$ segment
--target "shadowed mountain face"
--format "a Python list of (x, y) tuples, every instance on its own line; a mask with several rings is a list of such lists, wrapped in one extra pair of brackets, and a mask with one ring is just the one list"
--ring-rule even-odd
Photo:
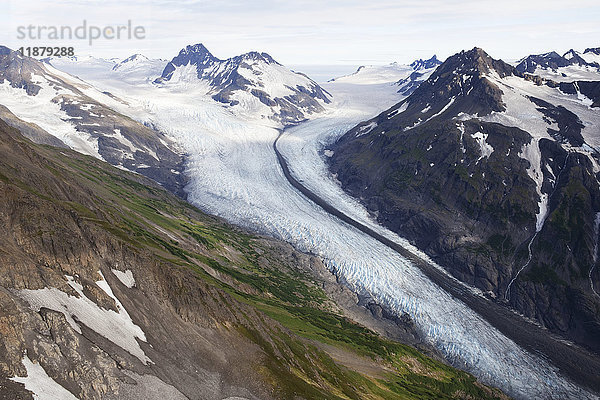
[(430, 395), (441, 398), (460, 393), (472, 398), (505, 398), (501, 393), (480, 384), (471, 376), (426, 357), (412, 348), (387, 340), (344, 317), (340, 308), (327, 297), (323, 288), (332, 293), (342, 291), (318, 259), (297, 252), (284, 243), (251, 235), (204, 214), (144, 178), (67, 149), (34, 144), (0, 120), (0, 218), (3, 229), (0, 242), (0, 392), (5, 399), (33, 399), (32, 392), (60, 393), (61, 398), (100, 399), (225, 399), (328, 399), (351, 398), (402, 399)]
[[(592, 105), (597, 82), (563, 84), (524, 76), (516, 69), (500, 60), (494, 60), (481, 49), (476, 48), (450, 57), (406, 99), (373, 119), (362, 123), (344, 135), (331, 149), (330, 167), (347, 191), (361, 200), (380, 222), (413, 242), (456, 277), (480, 289), (489, 296), (540, 322), (551, 330), (600, 352), (600, 298), (596, 293), (600, 285), (600, 271), (596, 268), (600, 201), (600, 187), (597, 177), (598, 153), (591, 144), (595, 139), (592, 126), (595, 116)], [(591, 95), (581, 97), (583, 90)]]
[(292, 124), (302, 121), (309, 114), (323, 111), (323, 105), (331, 102), (331, 96), (315, 82), (303, 74), (290, 71), (276, 61), (267, 53), (251, 52), (224, 60), (217, 59), (201, 43), (185, 48), (167, 64), (161, 76), (155, 82), (161, 84), (175, 84), (181, 82), (194, 83), (194, 77), (197, 82), (206, 85), (210, 94), (217, 101), (244, 109), (251, 107), (253, 102), (258, 102), (269, 111), (267, 116), (284, 124)]

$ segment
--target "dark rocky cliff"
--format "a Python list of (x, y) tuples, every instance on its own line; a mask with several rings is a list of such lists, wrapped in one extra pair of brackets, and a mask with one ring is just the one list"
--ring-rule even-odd
[[(504, 111), (503, 91), (486, 76), (521, 78), (521, 73), (502, 61), (493, 59), (478, 48), (451, 56), (407, 99), (371, 120), (361, 123), (332, 146), (331, 169), (348, 192), (360, 199), (382, 224), (412, 241), (456, 277), (484, 291), (489, 296), (540, 322), (551, 330), (600, 352), (600, 297), (591, 289), (600, 287), (600, 271), (596, 270), (598, 233), (596, 217), (600, 209), (600, 191), (594, 165), (598, 155), (580, 150), (584, 142), (581, 132), (583, 125), (576, 115), (564, 108), (533, 97), (528, 98), (548, 121), (556, 122), (557, 128), (548, 128), (549, 139), (541, 139), (538, 143), (544, 176), (541, 192), (549, 197), (547, 218), (540, 232), (536, 234), (536, 219), (540, 199), (535, 182), (528, 173), (530, 162), (522, 157), (522, 149), (534, 140), (530, 133), (518, 128), (485, 121), (478, 117)], [(531, 261), (528, 249), (531, 242)]]

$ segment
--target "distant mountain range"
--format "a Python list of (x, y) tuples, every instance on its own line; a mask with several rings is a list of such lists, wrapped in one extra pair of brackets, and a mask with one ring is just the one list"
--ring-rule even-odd
[(434, 56), (427, 60), (419, 59), (408, 65), (401, 64), (394, 62), (387, 65), (369, 65), (361, 66), (352, 74), (330, 80), (332, 82), (358, 84), (383, 84), (392, 82), (399, 87), (398, 92), (404, 95), (408, 95), (423, 81), (430, 75), (441, 62)]
[(553, 51), (548, 53), (528, 56), (519, 61), (516, 67), (517, 71), (524, 73), (529, 73), (560, 82), (565, 81), (571, 81), (580, 79), (585, 80), (600, 80), (600, 48), (587, 48), (582, 53), (572, 49), (561, 56), (556, 52)]
[(588, 48), (582, 53), (571, 49), (562, 56), (552, 50), (552, 52), (536, 55), (530, 55), (523, 59), (517, 64), (516, 69), (521, 72), (535, 73), (538, 68), (543, 69), (548, 69), (557, 70), (560, 68), (574, 65), (600, 68), (600, 48)]

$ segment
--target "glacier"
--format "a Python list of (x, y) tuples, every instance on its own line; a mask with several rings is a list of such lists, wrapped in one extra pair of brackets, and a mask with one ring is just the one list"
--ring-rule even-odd
[[(188, 161), (186, 173), (191, 179), (186, 189), (189, 201), (205, 211), (223, 217), (233, 223), (288, 241), (301, 250), (318, 255), (332, 272), (356, 293), (369, 297), (400, 315), (406, 313), (413, 319), (422, 337), (440, 351), (454, 365), (472, 373), (485, 383), (497, 386), (515, 398), (596, 398), (592, 394), (570, 382), (545, 360), (522, 349), (462, 303), (431, 282), (417, 267), (393, 250), (329, 214), (298, 192), (285, 178), (272, 147), (282, 128), (275, 123), (237, 114), (206, 96), (202, 89), (195, 90), (193, 83), (185, 87), (157, 87), (140, 80), (133, 84), (95, 80), (91, 76), (87, 81), (124, 99), (126, 103), (113, 104), (116, 110), (137, 120), (151, 125), (173, 138), (185, 151)], [(377, 224), (358, 201), (345, 194), (328, 170), (324, 161), (327, 146), (355, 125), (392, 106), (402, 99), (393, 83), (359, 83), (340, 80), (322, 86), (333, 95), (334, 102), (324, 112), (297, 126), (285, 130), (278, 147), (286, 159), (293, 175), (307, 187), (343, 212), (431, 262), (428, 258), (405, 240)]]

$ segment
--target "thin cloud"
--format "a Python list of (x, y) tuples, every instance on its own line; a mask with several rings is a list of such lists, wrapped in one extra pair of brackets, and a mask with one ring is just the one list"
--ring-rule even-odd
[(515, 59), (532, 52), (554, 49), (561, 51), (600, 45), (597, 41), (600, 36), (600, 5), (597, 0), (583, 0), (567, 2), (555, 0), (525, 2), (521, 0), (491, 1), (428, 0), (414, 1), (373, 1), (368, 3), (354, 0), (334, 1), (310, 0), (289, 2), (278, 0), (232, 1), (102, 0), (75, 1), (9, 0), (6, 13), (0, 14), (0, 20), (6, 28), (1, 33), (0, 40), (11, 47), (27, 45), (49, 45), (54, 43), (26, 43), (16, 40), (16, 27), (20, 25), (79, 25), (84, 20), (99, 26), (131, 22), (146, 27), (146, 39), (142, 41), (98, 41), (92, 48), (77, 40), (72, 43), (78, 53), (109, 57), (125, 57), (142, 49), (150, 57), (170, 58), (187, 44), (202, 42), (216, 55), (223, 58), (251, 50), (266, 51), (285, 64), (344, 64), (351, 60), (360, 60), (364, 63), (410, 62), (413, 58), (435, 53), (442, 57), (475, 45), (482, 46), (495, 57)]

